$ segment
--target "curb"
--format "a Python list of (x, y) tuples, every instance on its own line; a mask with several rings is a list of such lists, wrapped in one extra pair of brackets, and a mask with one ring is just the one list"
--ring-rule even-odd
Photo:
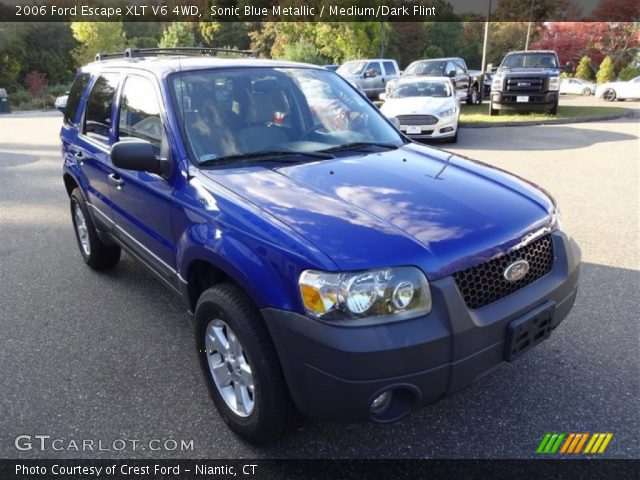
[(634, 109), (624, 108), (620, 114), (602, 115), (587, 116), (583, 117), (561, 119), (539, 120), (516, 122), (490, 122), (466, 124), (462, 122), (460, 123), (459, 128), (480, 128), (503, 127), (522, 127), (529, 126), (552, 125), (570, 124), (612, 120), (626, 117), (631, 118), (636, 116)]

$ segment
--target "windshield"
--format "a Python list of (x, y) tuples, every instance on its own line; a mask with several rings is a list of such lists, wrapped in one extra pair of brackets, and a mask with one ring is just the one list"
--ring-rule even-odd
[(342, 75), (346, 75), (355, 76), (360, 75), (363, 73), (367, 63), (366, 61), (351, 61), (342, 65), (337, 69), (337, 73)]
[(557, 60), (555, 55), (551, 53), (515, 53), (506, 55), (500, 67), (509, 68), (547, 68), (554, 69), (558, 68)]
[(349, 84), (333, 72), (306, 68), (231, 68), (177, 73), (171, 76), (172, 92), (187, 140), (191, 148), (195, 163), (211, 164), (220, 159), (233, 157), (241, 161), (243, 156), (263, 152), (287, 152), (312, 153), (330, 149), (335, 150), (350, 144), (387, 144), (393, 147), (403, 144), (402, 136), (383, 118), (379, 111), (358, 94)]
[(419, 61), (411, 63), (404, 72), (404, 75), (429, 76), (444, 76), (445, 62), (443, 61)]
[(448, 82), (440, 81), (425, 81), (423, 82), (414, 82), (397, 85), (394, 90), (390, 93), (388, 98), (426, 97), (437, 97), (442, 98), (451, 96), (451, 90)]

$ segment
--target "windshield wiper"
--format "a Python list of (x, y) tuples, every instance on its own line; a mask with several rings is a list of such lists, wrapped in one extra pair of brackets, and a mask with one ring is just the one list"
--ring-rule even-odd
[(400, 146), (395, 144), (390, 143), (376, 142), (352, 142), (322, 150), (319, 152), (333, 152), (345, 150), (362, 148), (371, 146), (375, 146), (388, 149), (396, 149)]
[(268, 160), (288, 156), (302, 156), (323, 159), (331, 159), (336, 157), (328, 153), (318, 152), (310, 152), (286, 150), (271, 150), (269, 151), (261, 151), (239, 154), (230, 155), (221, 157), (208, 159), (199, 163), (199, 166), (208, 166), (217, 165), (237, 160), (240, 161), (251, 159), (261, 159)]

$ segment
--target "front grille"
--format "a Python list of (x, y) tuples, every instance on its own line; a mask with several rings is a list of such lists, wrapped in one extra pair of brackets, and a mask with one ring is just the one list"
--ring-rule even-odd
[(420, 125), (432, 125), (437, 124), (438, 120), (435, 116), (429, 115), (401, 115), (397, 117), (401, 125), (409, 125), (413, 126)]
[(545, 78), (541, 77), (507, 77), (505, 82), (506, 86), (505, 90), (508, 92), (539, 92), (544, 91), (545, 85)]
[[(456, 272), (453, 276), (467, 306), (472, 309), (480, 308), (503, 298), (549, 273), (553, 265), (554, 255), (551, 235), (548, 234), (517, 250), (462, 271)], [(517, 260), (526, 260), (529, 264), (529, 270), (522, 279), (515, 281), (509, 281), (505, 279), (504, 274), (506, 268)]]

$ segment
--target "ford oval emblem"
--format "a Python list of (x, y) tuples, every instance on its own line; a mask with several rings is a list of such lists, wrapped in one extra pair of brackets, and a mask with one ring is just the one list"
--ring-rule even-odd
[(509, 265), (505, 270), (503, 276), (508, 281), (513, 282), (517, 281), (523, 278), (529, 270), (529, 263), (525, 260), (519, 260)]

